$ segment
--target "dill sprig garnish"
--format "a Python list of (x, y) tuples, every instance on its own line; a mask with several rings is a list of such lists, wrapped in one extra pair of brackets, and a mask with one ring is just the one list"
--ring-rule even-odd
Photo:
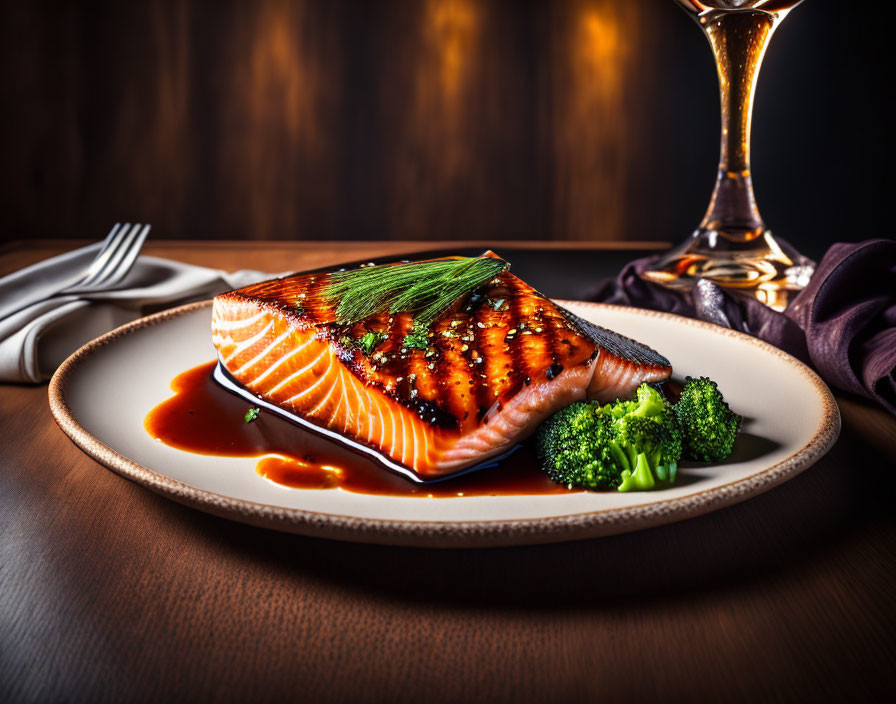
[(338, 302), (335, 315), (339, 323), (352, 324), (384, 311), (391, 313), (412, 312), (416, 314), (415, 328), (426, 328), (462, 297), (470, 294), (506, 269), (509, 263), (499, 259), (489, 257), (469, 258), (442, 259), (389, 265), (372, 266), (332, 273), (324, 290), (324, 298), (331, 303)]

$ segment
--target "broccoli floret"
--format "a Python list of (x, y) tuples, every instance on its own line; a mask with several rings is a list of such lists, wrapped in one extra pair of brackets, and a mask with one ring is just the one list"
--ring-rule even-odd
[(621, 473), (623, 468), (618, 466), (610, 452), (609, 438), (611, 434), (612, 418), (599, 413), (600, 404), (577, 402), (559, 411), (545, 421), (538, 430), (537, 445), (542, 466), (552, 481), (570, 488), (578, 487), (593, 490), (607, 490), (616, 488), (622, 480)]
[(656, 390), (645, 384), (638, 388), (636, 399), (603, 405), (596, 403), (576, 403), (560, 411), (543, 423), (538, 436), (538, 447), (543, 467), (552, 480), (572, 488), (579, 487), (594, 490), (612, 490), (627, 491), (652, 488), (658, 481), (673, 482), (681, 452), (681, 438), (672, 408)]
[(609, 415), (616, 420), (626, 417), (641, 417), (648, 418), (665, 426), (671, 432), (678, 434), (678, 426), (673, 407), (653, 386), (645, 383), (640, 385), (636, 391), (636, 398), (628, 401), (617, 400), (616, 402), (607, 404), (601, 408), (601, 412)]
[(637, 405), (631, 413), (631, 415), (655, 419), (671, 412), (673, 408), (658, 391), (651, 385), (644, 383), (639, 386), (636, 392), (636, 397)]
[(743, 418), (729, 408), (715, 382), (706, 377), (693, 378), (687, 377), (678, 403), (673, 407), (682, 435), (682, 455), (688, 459), (707, 462), (717, 462), (725, 459), (730, 455)]
[(610, 416), (616, 420), (631, 415), (651, 418), (670, 411), (671, 407), (659, 393), (650, 384), (642, 384), (638, 388), (634, 399), (624, 401), (620, 400), (605, 405), (601, 408), (601, 412)]
[(623, 481), (619, 491), (632, 490), (636, 485), (648, 483), (648, 487), (653, 485), (653, 476), (662, 481), (674, 481), (681, 454), (681, 439), (676, 427), (673, 415), (656, 416), (665, 420), (661, 422), (657, 420), (633, 415), (627, 416), (614, 423), (615, 432), (611, 439), (610, 449), (618, 465), (623, 467), (622, 475)]

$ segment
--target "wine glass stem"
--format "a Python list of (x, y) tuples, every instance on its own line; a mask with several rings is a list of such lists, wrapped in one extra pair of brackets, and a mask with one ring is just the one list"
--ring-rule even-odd
[(716, 62), (720, 86), (722, 126), (720, 162), (715, 186), (709, 207), (700, 228), (736, 242), (747, 242), (762, 235), (765, 227), (756, 205), (750, 169), (750, 134), (753, 100), (759, 69), (769, 40), (777, 24), (777, 16), (759, 11), (743, 10), (735, 12), (721, 12), (701, 16), (699, 21), (712, 47)]

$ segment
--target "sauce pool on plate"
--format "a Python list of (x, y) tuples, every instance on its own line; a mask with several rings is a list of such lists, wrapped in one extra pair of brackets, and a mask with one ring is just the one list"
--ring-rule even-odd
[(151, 436), (170, 446), (190, 452), (217, 456), (258, 458), (256, 473), (268, 480), (287, 487), (302, 489), (338, 489), (358, 493), (398, 496), (437, 497), (566, 494), (569, 490), (552, 482), (542, 473), (530, 448), (525, 447), (495, 467), (435, 483), (417, 484), (390, 472), (364, 456), (262, 409), (255, 420), (246, 422), (247, 402), (225, 390), (211, 378), (216, 363), (212, 361), (179, 374), (170, 382), (174, 395), (151, 410), (144, 420), (144, 427)]

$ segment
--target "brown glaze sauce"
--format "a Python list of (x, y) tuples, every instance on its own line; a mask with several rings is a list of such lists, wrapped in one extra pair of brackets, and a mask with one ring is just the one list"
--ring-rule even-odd
[(542, 473), (530, 448), (524, 447), (495, 467), (436, 483), (416, 484), (387, 470), (373, 461), (333, 441), (299, 427), (262, 409), (256, 420), (246, 423), (245, 415), (249, 407), (246, 401), (224, 390), (212, 378), (214, 360), (179, 374), (170, 384), (175, 395), (153, 408), (144, 420), (145, 429), (152, 437), (178, 449), (201, 454), (235, 457), (257, 457), (256, 473), (280, 485), (304, 489), (341, 489), (357, 493), (397, 496), (438, 497), (567, 494), (566, 488), (553, 483)]

